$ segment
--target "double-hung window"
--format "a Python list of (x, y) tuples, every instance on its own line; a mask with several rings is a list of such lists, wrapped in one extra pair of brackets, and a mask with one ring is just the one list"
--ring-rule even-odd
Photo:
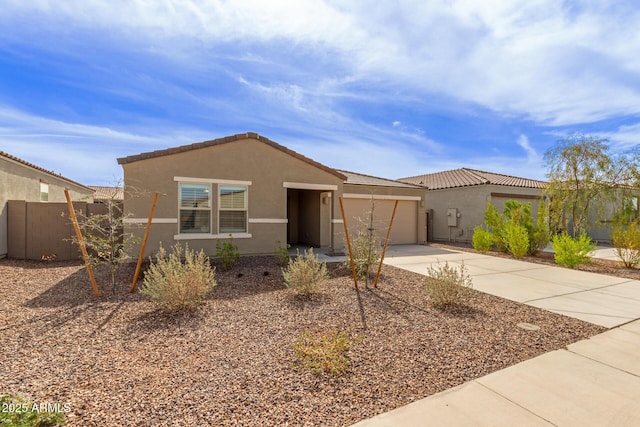
[(179, 187), (180, 213), (179, 226), (180, 228), (179, 233), (211, 233), (211, 185), (207, 184), (203, 184), (181, 183)]
[(221, 185), (219, 188), (219, 234), (236, 233), (247, 233), (247, 186), (229, 186)]
[(40, 201), (43, 202), (47, 202), (49, 198), (49, 185), (48, 183), (44, 181), (40, 181)]

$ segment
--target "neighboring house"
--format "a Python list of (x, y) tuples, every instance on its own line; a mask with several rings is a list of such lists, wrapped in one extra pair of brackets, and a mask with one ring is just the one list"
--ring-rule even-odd
[[(424, 243), (426, 239), (424, 213), (424, 189), (414, 185), (332, 169), (255, 133), (246, 133), (178, 147), (130, 156), (118, 159), (124, 170), (125, 194), (125, 212), (131, 215), (127, 222), (146, 224), (153, 191), (160, 194), (145, 256), (155, 253), (161, 243), (167, 248), (177, 241), (188, 243), (191, 249), (204, 249), (208, 255), (215, 254), (217, 240), (232, 238), (242, 254), (272, 254), (277, 243), (300, 244), (324, 248), (334, 252), (342, 252), (344, 245), (343, 223), (338, 198), (342, 196), (350, 229), (356, 216), (363, 217), (372, 198), (379, 208), (378, 222), (388, 223), (389, 205), (392, 200), (400, 200), (392, 237), (392, 243)], [(129, 197), (130, 188), (140, 197)]]
[(62, 176), (4, 152), (0, 150), (0, 258), (6, 257), (8, 252), (8, 235), (10, 231), (8, 227), (8, 200), (17, 200), (31, 202), (65, 202), (64, 188), (69, 188), (72, 200), (76, 201), (81, 200), (91, 202), (94, 191), (90, 188)]
[(106, 186), (90, 186), (88, 187), (94, 190), (93, 199), (95, 203), (104, 203), (110, 201), (124, 201), (124, 191), (122, 187)]
[(466, 168), (452, 170), (398, 179), (398, 181), (419, 185), (426, 188), (426, 201), (428, 210), (429, 234), (428, 241), (450, 241), (471, 242), (473, 228), (484, 223), (484, 213), (489, 202), (496, 206), (499, 212), (503, 211), (505, 201), (510, 200), (516, 200), (522, 202), (530, 202), (532, 206), (532, 213), (535, 217), (546, 183), (542, 181), (516, 177), (495, 173)]

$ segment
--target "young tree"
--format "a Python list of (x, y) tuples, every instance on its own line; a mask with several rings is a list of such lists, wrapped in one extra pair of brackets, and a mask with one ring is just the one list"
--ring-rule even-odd
[(545, 153), (544, 160), (548, 169), (547, 177), (549, 181), (546, 193), (550, 200), (551, 219), (554, 226), (568, 231), (571, 224), (573, 237), (578, 236), (585, 228), (590, 214), (595, 213), (596, 219), (601, 219), (604, 203), (614, 197), (614, 189), (619, 189), (624, 185), (632, 184), (637, 168), (637, 156), (627, 153), (617, 156), (613, 155), (606, 139), (579, 134), (574, 134), (558, 142)]
[[(77, 212), (78, 221), (92, 266), (107, 266), (109, 270), (112, 290), (115, 294), (116, 284), (115, 276), (118, 266), (130, 260), (128, 250), (140, 240), (132, 234), (124, 232), (124, 222), (126, 217), (123, 213), (123, 203), (118, 196), (122, 191), (120, 184), (110, 189), (107, 197), (103, 202), (104, 206), (104, 213), (95, 213), (86, 215), (82, 212)], [(73, 241), (79, 243), (74, 236)]]

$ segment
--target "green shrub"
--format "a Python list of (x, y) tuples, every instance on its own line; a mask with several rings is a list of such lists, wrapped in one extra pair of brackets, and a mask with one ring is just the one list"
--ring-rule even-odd
[(640, 225), (637, 221), (633, 221), (626, 227), (618, 225), (613, 228), (611, 236), (613, 247), (614, 245), (616, 253), (626, 268), (635, 268), (640, 262)]
[(293, 345), (293, 347), (296, 357), (301, 361), (304, 366), (308, 368), (317, 375), (325, 373), (336, 375), (345, 371), (349, 365), (349, 361), (346, 356), (346, 352), (352, 344), (344, 331), (314, 335), (307, 331), (302, 333)]
[[(41, 411), (39, 406), (22, 397), (10, 395), (4, 395), (0, 397), (0, 405), (3, 409), (0, 413), (0, 425), (8, 427), (49, 427), (62, 426), (66, 424), (65, 416), (63, 412), (52, 412), (48, 410)], [(58, 404), (60, 410), (65, 411), (68, 404)]]
[(275, 257), (277, 265), (281, 267), (286, 267), (289, 262), (290, 258), (288, 252), (288, 250), (291, 246), (287, 244), (283, 246), (280, 240), (277, 240), (275, 246)]
[(458, 269), (449, 265), (447, 261), (443, 264), (438, 264), (434, 266), (429, 266), (427, 270), (427, 276), (424, 282), (425, 290), (436, 307), (445, 307), (465, 304), (471, 294), (472, 286), (472, 281), (463, 263)]
[(148, 297), (163, 311), (170, 312), (189, 308), (199, 304), (209, 291), (216, 286), (215, 277), (215, 268), (212, 268), (209, 259), (202, 250), (196, 254), (186, 246), (184, 253), (184, 264), (182, 260), (183, 251), (180, 245), (176, 243), (168, 257), (162, 245), (158, 252), (156, 261), (151, 263), (145, 275), (143, 285), (139, 291)]
[(548, 220), (549, 216), (549, 209), (547, 204), (540, 202), (538, 206), (538, 209), (535, 227), (531, 230), (528, 230), (529, 234), (529, 246), (528, 255), (534, 255), (548, 245), (551, 233), (550, 232)]
[(298, 252), (298, 256), (293, 259), (291, 259), (286, 269), (283, 270), (283, 275), (286, 286), (301, 295), (308, 296), (314, 292), (318, 286), (328, 279), (328, 274), (326, 264), (319, 261), (313, 252), (311, 247), (302, 257)]
[(481, 226), (476, 226), (473, 231), (472, 241), (472, 245), (474, 249), (482, 253), (485, 253), (490, 250), (494, 243), (494, 235), (489, 231), (485, 229)]
[[(484, 215), (486, 225), (489, 231), (493, 234), (494, 244), (501, 252), (514, 252), (509, 247), (509, 243), (517, 250), (518, 254), (522, 252), (519, 244), (514, 241), (509, 242), (509, 237), (507, 234), (507, 228), (509, 223), (517, 224), (525, 229), (527, 234), (527, 243), (526, 254), (534, 255), (548, 244), (550, 236), (548, 222), (548, 206), (540, 201), (535, 225), (532, 216), (530, 203), (523, 203), (513, 200), (509, 200), (505, 202), (504, 212), (501, 216), (496, 207), (489, 203)], [(511, 227), (510, 234), (514, 233), (513, 227)], [(521, 233), (519, 230), (515, 233)]]
[(552, 241), (552, 245), (554, 252), (554, 259), (559, 264), (570, 268), (574, 268), (581, 264), (589, 263), (591, 257), (591, 253), (596, 249), (596, 245), (592, 241), (585, 233), (581, 233), (579, 237), (574, 239), (566, 233), (562, 233), (553, 237)]
[[(369, 233), (369, 231), (365, 229), (360, 229), (356, 237), (351, 242), (352, 255), (358, 279), (362, 280), (366, 280), (371, 272), (378, 266), (381, 256), (381, 244), (380, 240), (375, 232)], [(350, 261), (347, 259), (344, 264), (350, 267)]]
[(500, 252), (506, 252), (507, 250), (506, 245), (504, 239), (504, 222), (502, 217), (498, 211), (496, 207), (489, 202), (486, 209), (484, 214), (485, 224), (487, 225), (488, 229), (493, 235), (493, 240), (496, 247)]
[(240, 256), (237, 245), (233, 244), (233, 241), (226, 242), (218, 240), (216, 242), (216, 252), (215, 256), (219, 259), (222, 266), (224, 270), (228, 270), (236, 264), (237, 260)]
[(521, 258), (528, 253), (529, 245), (529, 236), (526, 228), (514, 221), (507, 221), (504, 227), (504, 240), (507, 250), (516, 258)]

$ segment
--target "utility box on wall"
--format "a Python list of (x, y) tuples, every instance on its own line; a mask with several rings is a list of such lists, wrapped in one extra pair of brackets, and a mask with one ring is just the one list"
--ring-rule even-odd
[(458, 223), (459, 214), (457, 208), (449, 208), (447, 211), (447, 218), (448, 226), (451, 227), (457, 227)]

